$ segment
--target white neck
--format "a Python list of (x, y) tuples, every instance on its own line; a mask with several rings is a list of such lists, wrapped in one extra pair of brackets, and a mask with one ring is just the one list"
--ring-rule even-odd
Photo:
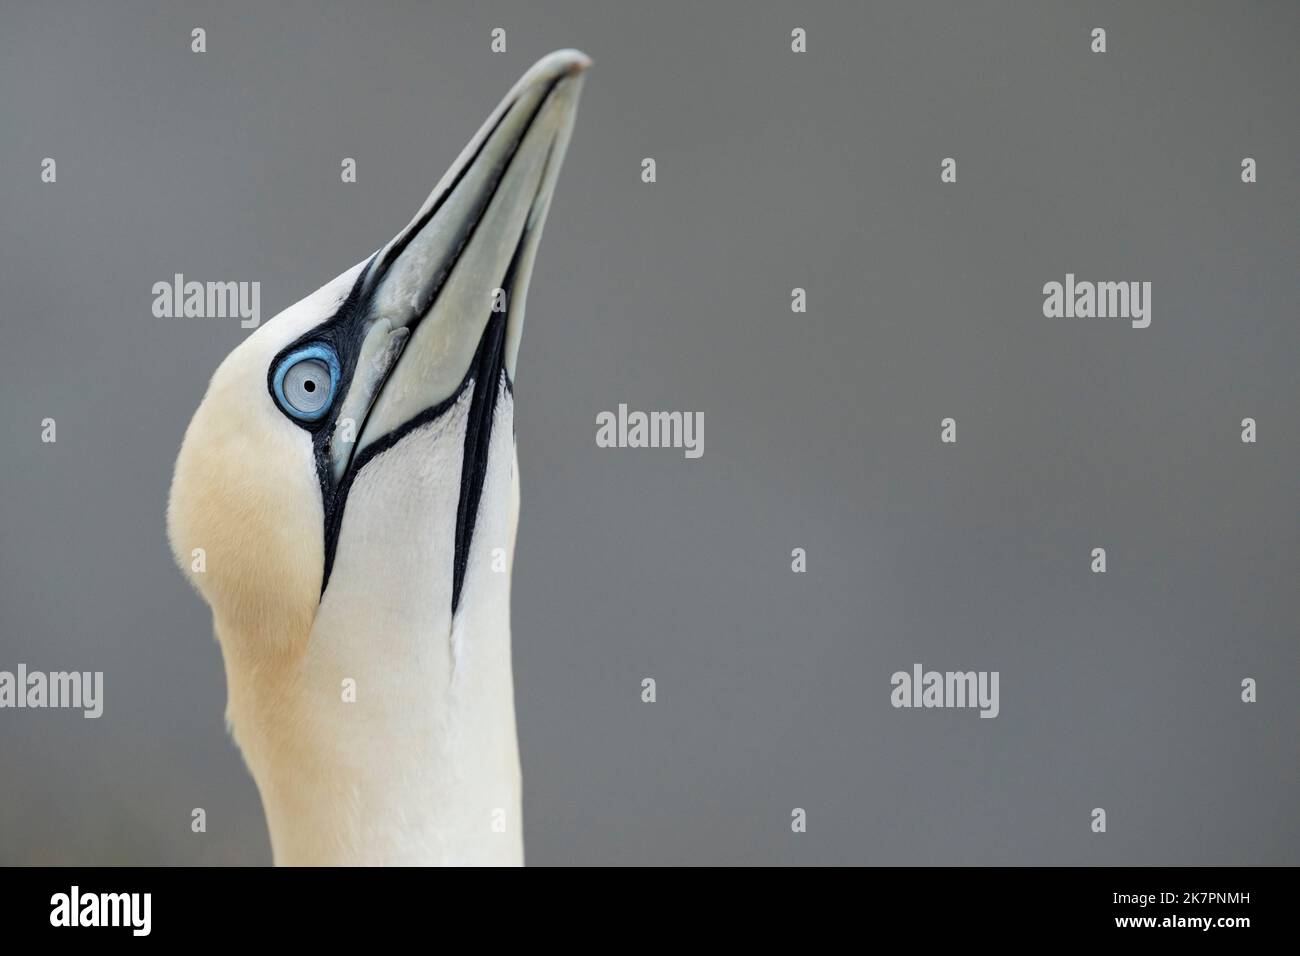
[[(457, 864), (519, 865), (523, 859), (520, 778), (511, 670), (509, 596), (518, 490), (510, 417), (494, 428), (492, 451), (459, 607), (452, 619), (447, 544), (453, 540), (458, 476), (437, 472), (450, 459), (436, 455), (439, 444), (461, 440), (457, 413), (449, 421), (400, 443), (362, 472), (351, 490), (332, 574), (306, 645), (282, 659), (239, 660), (240, 648), (267, 646), (244, 635), (218, 634), (226, 654), (230, 723), (261, 792), (277, 865)], [(394, 501), (411, 502), (408, 510), (394, 509)], [(421, 492), (410, 491), (413, 475)]]
[[(228, 663), (230, 723), (260, 789), (277, 865), (517, 865), (522, 863), (520, 779), (507, 634), (456, 634), (454, 641), (504, 643), (505, 653), (492, 660), (478, 658), (474, 672), (453, 674), (441, 699), (434, 699), (425, 689), (437, 685), (449, 665), (430, 654), (410, 662), (400, 675), (356, 676), (355, 702), (330, 656), (311, 654), (295, 668), (296, 677), (288, 688), (282, 676), (266, 681), (240, 679)], [(392, 642), (397, 635), (367, 634), (380, 644)]]

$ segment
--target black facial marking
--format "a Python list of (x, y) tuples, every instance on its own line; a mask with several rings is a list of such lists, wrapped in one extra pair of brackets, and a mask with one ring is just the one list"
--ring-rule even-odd
[(513, 388), (504, 366), (506, 313), (494, 313), (480, 340), (466, 377), (450, 397), (424, 411), (374, 442), (359, 454), (345, 473), (325, 512), (326, 549), (322, 593), (329, 580), (346, 503), (353, 482), (369, 461), (389, 450), (413, 431), (442, 417), (456, 405), (467, 388), (473, 388), (467, 421), (457, 514), (453, 567), (452, 612), (457, 610), (488, 462), (488, 453), (499, 389), (503, 382), (509, 393)]
[[(452, 612), (458, 609), (486, 471), (497, 400), (502, 383), (510, 394), (514, 389), (504, 365), (508, 312), (492, 312), (462, 382), (451, 396), (425, 410), (354, 455), (336, 486), (329, 455), (339, 409), (349, 390), (363, 342), (373, 314), (373, 297), (388, 271), (418, 234), (426, 227), (478, 159), (497, 128), (514, 107), (513, 102), (506, 106), (467, 162), (463, 164), (446, 190), (390, 247), (374, 255), (360, 271), (349, 292), (334, 314), (284, 347), (271, 362), (267, 374), (268, 389), (274, 398), (274, 371), (287, 354), (312, 341), (331, 344), (340, 360), (340, 378), (330, 410), (315, 422), (295, 422), (311, 434), (324, 512), (324, 563), (321, 592), (329, 585), (346, 503), (353, 481), (369, 461), (386, 451), (412, 431), (443, 416), (457, 403), (465, 389), (473, 387), (466, 429), (454, 544)], [(479, 225), (532, 124), (563, 77), (557, 77), (539, 99), (510, 153), (501, 165), (475, 218), (462, 225), (454, 250), (440, 270), (429, 277), (415, 316), (407, 325), (409, 343)], [(513, 288), (518, 256), (530, 231), (524, 226), (501, 287)], [(379, 386), (362, 420), (356, 423), (355, 438), (359, 440), (386, 381)], [(398, 355), (389, 371), (390, 376), (402, 358)]]
[[(267, 374), (268, 389), (274, 398), (274, 371), (287, 354), (312, 341), (325, 341), (332, 345), (340, 359), (341, 372), (334, 403), (329, 412), (316, 422), (296, 422), (312, 434), (319, 478), (328, 504), (330, 476), (327, 451), (334, 429), (334, 417), (350, 386), (371, 313), (371, 301), (373, 294), (392, 265), (410, 243), (430, 222), (476, 162), (494, 133), (513, 107), (513, 102), (504, 109), (475, 152), (460, 169), (451, 183), (425, 212), (387, 249), (373, 255), (360, 271), (349, 292), (334, 314), (284, 347), (271, 362)], [(477, 225), (479, 217), (467, 224), (449, 263), (431, 281), (429, 302), (408, 326), (411, 335), (423, 319)], [(498, 176), (483, 207), (485, 211), (502, 177)], [(332, 557), (327, 556), (326, 581)], [(540, 102), (545, 103), (550, 94), (549, 90)], [(358, 437), (364, 422), (357, 425)], [(525, 131), (531, 126), (531, 117)]]
[(499, 385), (503, 378), (508, 379), (504, 366), (504, 346), (506, 327), (506, 317), (504, 312), (493, 314), (481, 338), (469, 374), (477, 383), (472, 394), (464, 443), (456, 526), (452, 602), (453, 614), (457, 610), (466, 570), (471, 542), (487, 468), (489, 449)]

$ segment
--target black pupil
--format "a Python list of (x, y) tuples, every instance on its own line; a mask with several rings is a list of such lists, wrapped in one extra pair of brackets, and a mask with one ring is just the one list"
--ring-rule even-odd
[(310, 379), (306, 379), (303, 385), (304, 390), (309, 393), (316, 391), (316, 385), (314, 381)]

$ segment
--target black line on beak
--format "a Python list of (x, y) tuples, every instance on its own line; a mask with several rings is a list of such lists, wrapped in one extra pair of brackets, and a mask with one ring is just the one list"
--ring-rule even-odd
[(470, 548), (488, 464), (489, 450), (499, 386), (504, 376), (504, 346), (506, 327), (506, 312), (497, 312), (492, 315), (479, 344), (469, 372), (475, 383), (469, 410), (464, 445), (457, 513), (453, 569), (452, 613), (457, 611), (466, 572)]
[[(366, 464), (413, 430), (447, 413), (472, 381), (482, 386), (474, 389), (467, 426), (453, 561), (453, 613), (457, 610), (484, 481), (498, 389), (503, 376), (508, 390), (512, 387), (504, 368), (508, 310), (491, 314), (466, 375), (454, 394), (378, 439), (350, 461), (338, 485), (334, 486), (329, 464), (328, 443), (333, 436), (335, 407), (314, 432), (316, 460), (324, 507), (324, 563), (321, 587), (322, 595), (329, 583), (351, 484)], [(497, 128), (518, 101), (512, 101), (442, 195), (381, 258), (377, 253), (360, 273), (348, 297), (335, 315), (291, 344), (281, 354), (309, 340), (319, 338), (346, 340), (337, 348), (344, 364), (344, 385), (335, 404), (340, 403), (351, 378), (369, 314), (369, 302), (382, 279), (409, 243), (427, 226), (470, 168), (477, 162)], [(459, 244), (438, 276), (430, 283), (430, 299), (408, 325), (411, 337), (430, 311), (451, 272), (472, 239), (532, 126), (565, 75), (552, 80), (532, 111), (497, 176), (477, 216), (463, 228)], [(528, 230), (526, 220), (500, 287), (510, 289)], [(358, 440), (387, 382), (402, 360), (398, 356), (355, 432)]]

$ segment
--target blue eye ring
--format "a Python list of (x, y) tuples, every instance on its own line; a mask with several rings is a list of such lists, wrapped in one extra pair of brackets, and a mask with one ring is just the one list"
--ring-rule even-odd
[[(309, 422), (318, 421), (327, 414), (332, 404), (341, 375), (340, 363), (333, 348), (323, 343), (314, 343), (295, 350), (284, 357), (276, 368), (272, 380), (275, 397), (282, 411), (295, 420)], [(321, 370), (328, 372), (328, 384), (323, 390), (323, 398), (314, 393), (321, 386), (320, 375), (310, 373)], [(297, 391), (304, 382), (308, 383), (307, 393), (311, 393), (310, 401), (305, 400), (308, 394)], [(298, 370), (290, 380), (286, 391), (286, 376), (305, 363), (310, 363)]]

